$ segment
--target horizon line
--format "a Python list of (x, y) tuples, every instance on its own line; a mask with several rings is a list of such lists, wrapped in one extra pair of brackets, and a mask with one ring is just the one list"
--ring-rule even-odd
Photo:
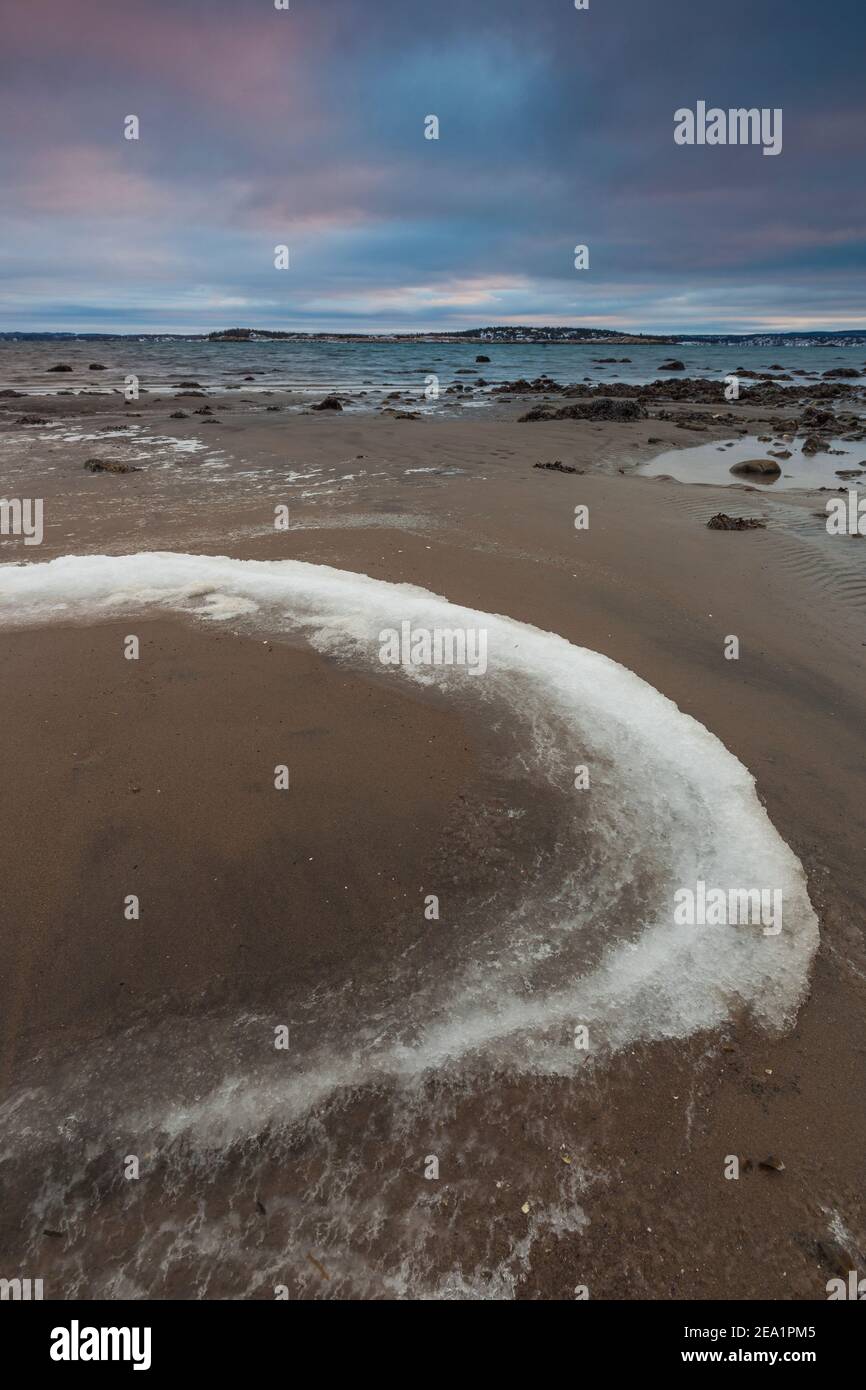
[(355, 329), (338, 327), (311, 329), (239, 325), (220, 328), (131, 328), (125, 329), (93, 328), (0, 328), (0, 338), (53, 336), (122, 338), (127, 337), (168, 337), (209, 339), (234, 334), (254, 334), (266, 336), (294, 336), (308, 338), (379, 338), (458, 337), (467, 338), (484, 333), (504, 333), (521, 332), (536, 335), (600, 335), (624, 338), (646, 339), (648, 344), (660, 339), (689, 339), (709, 337), (748, 338), (763, 336), (781, 336), (804, 337), (830, 335), (866, 336), (866, 328), (837, 325), (818, 328), (765, 327), (743, 330), (707, 329), (656, 329), (608, 328), (597, 325), (543, 325), (515, 323), (481, 324), (473, 328)]

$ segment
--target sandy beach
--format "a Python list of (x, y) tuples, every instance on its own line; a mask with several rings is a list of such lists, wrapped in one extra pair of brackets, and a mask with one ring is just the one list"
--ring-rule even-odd
[[(673, 400), (637, 420), (517, 421), (535, 401), (516, 394), (484, 415), (405, 420), (364, 415), (268, 413), (260, 403), (208, 398), (219, 427), (170, 418), (182, 401), (39, 397), (3, 404), (1, 492), (44, 498), (45, 537), (38, 549), (4, 536), (2, 562), (43, 566), (57, 557), (160, 552), (311, 564), (423, 589), (480, 614), (501, 615), (618, 662), (703, 725), (751, 774), (771, 825), (800, 862), (821, 936), (800, 1003), (783, 1028), (763, 1026), (748, 1002), (680, 1035), (638, 1028), (575, 1059), (573, 1024), (553, 1008), (543, 1025), (473, 1041), (453, 984), (470, 965), (496, 971), (523, 936), (496, 935), (515, 916), (532, 924), (535, 956), (509, 976), (509, 991), (539, 1007), (556, 993), (539, 952), (567, 860), (580, 892), (591, 897), (601, 853), (626, 866), (666, 847), (632, 840), (628, 814), (600, 849), (592, 810), (576, 809), (573, 789), (544, 783), (514, 708), (483, 706), (352, 664), (236, 610), (227, 620), (187, 611), (96, 612), (82, 601), (47, 617), (5, 607), (0, 628), (4, 796), (0, 813), (4, 1201), (0, 1242), (7, 1263), (36, 1267), (55, 1297), (271, 1297), (280, 1285), (294, 1298), (573, 1298), (584, 1285), (592, 1298), (824, 1299), (827, 1279), (866, 1257), (861, 1195), (866, 1071), (866, 951), (863, 939), (863, 539), (827, 536), (824, 492), (693, 485), (636, 471), (663, 451), (782, 431), (785, 407)], [(735, 533), (706, 527), (716, 512), (765, 519), (765, 528)], [(135, 473), (87, 473), (90, 457), (127, 461)], [(585, 972), (595, 969), (604, 944), (587, 941)], [(123, 919), (126, 894), (140, 898), (140, 921)], [(274, 767), (290, 767), (289, 791), (274, 790)], [(439, 921), (424, 918), (428, 893), (443, 903)], [(122, 658), (129, 633), (140, 638), (139, 660)], [(274, 508), (289, 506), (289, 529), (274, 529)], [(274, 1028), (287, 1026), (289, 1051), (274, 1050)], [(729, 634), (740, 638), (739, 660), (724, 658)], [(123, 1176), (128, 1155), (139, 1157), (138, 1180)], [(730, 1155), (740, 1159), (739, 1181), (724, 1177)], [(18, 425), (24, 407), (48, 425)], [(433, 1034), (447, 1040), (414, 1062)]]

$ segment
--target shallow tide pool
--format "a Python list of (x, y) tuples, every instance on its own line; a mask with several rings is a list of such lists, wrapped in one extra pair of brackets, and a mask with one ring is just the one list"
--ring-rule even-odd
[[(778, 436), (769, 443), (760, 443), (757, 437), (751, 436), (733, 441), (702, 444), (696, 447), (666, 451), (637, 469), (638, 474), (651, 477), (668, 475), (682, 482), (722, 485), (745, 484), (776, 491), (797, 488), (839, 487), (856, 485), (860, 476), (866, 485), (866, 441), (852, 442), (836, 439), (828, 442), (828, 448), (845, 451), (841, 453), (802, 454), (804, 436), (793, 442), (785, 442)], [(783, 451), (790, 451), (792, 457), (775, 459), (782, 471), (780, 475), (768, 478), (757, 474), (742, 475), (730, 472), (734, 464), (751, 459), (769, 459)], [(858, 476), (853, 478), (840, 477), (839, 472), (855, 470)]]

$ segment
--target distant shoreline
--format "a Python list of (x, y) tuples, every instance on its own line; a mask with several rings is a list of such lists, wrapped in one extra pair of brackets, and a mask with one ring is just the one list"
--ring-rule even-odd
[(390, 333), (316, 332), (237, 328), (197, 333), (158, 332), (154, 333), (132, 332), (123, 333), (58, 331), (0, 331), (0, 342), (71, 341), (97, 342), (120, 341), (177, 341), (217, 343), (243, 343), (266, 342), (394, 344), (398, 343), (461, 344), (485, 346), (570, 345), (649, 346), (699, 344), (776, 347), (791, 346), (853, 347), (866, 346), (866, 330), (835, 330), (731, 334), (678, 334), (660, 335), (620, 332), (613, 330), (547, 327), (538, 328), (515, 325), (457, 331)]

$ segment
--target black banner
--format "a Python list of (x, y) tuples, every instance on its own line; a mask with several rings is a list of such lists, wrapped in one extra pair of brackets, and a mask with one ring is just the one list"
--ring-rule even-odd
[[(161, 1375), (167, 1372), (249, 1373), (271, 1361), (296, 1375), (286, 1350), (300, 1351), (309, 1333), (323, 1358), (323, 1370), (333, 1366), (335, 1344), (317, 1341), (323, 1332), (349, 1331), (359, 1357), (355, 1307), (332, 1310), (336, 1325), (318, 1319), (331, 1316), (321, 1307), (255, 1302), (62, 1303), (10, 1302), (2, 1309), (5, 1351), (25, 1368), (64, 1376), (103, 1369)], [(573, 1350), (584, 1368), (589, 1357), (613, 1371), (624, 1369), (658, 1372), (705, 1365), (778, 1367), (803, 1366), (828, 1371), (852, 1364), (863, 1344), (860, 1316), (835, 1307), (836, 1300), (817, 1303), (715, 1303), (583, 1302), (571, 1307), (559, 1328), (579, 1341)], [(541, 1358), (542, 1350), (518, 1331), (513, 1353)], [(443, 1373), (454, 1374), (453, 1347), (442, 1349)], [(491, 1361), (510, 1344), (505, 1339), (499, 1344), (484, 1344)], [(427, 1375), (438, 1352), (425, 1348), (424, 1367)], [(539, 1327), (531, 1317), (527, 1330)], [(406, 1313), (397, 1311), (398, 1327)]]

